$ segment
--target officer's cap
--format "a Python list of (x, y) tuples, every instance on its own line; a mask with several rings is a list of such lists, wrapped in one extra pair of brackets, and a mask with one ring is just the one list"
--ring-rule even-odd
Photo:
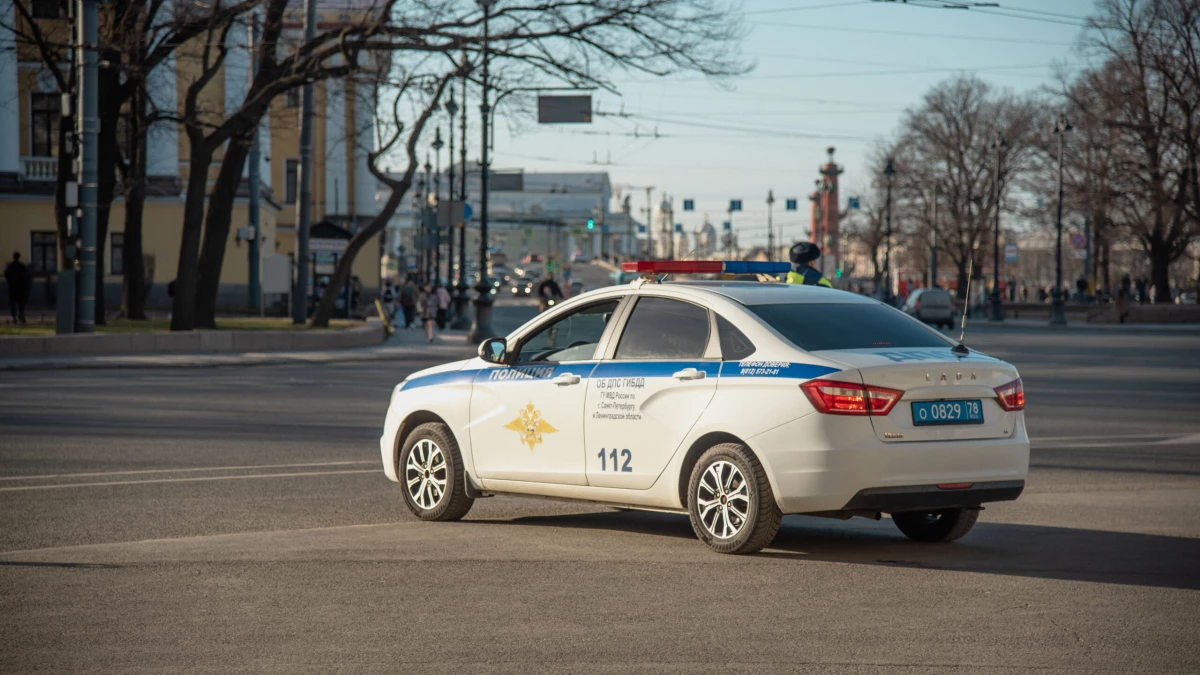
[(821, 255), (821, 251), (818, 246), (810, 242), (799, 242), (790, 249), (789, 255), (791, 262), (798, 264), (802, 264), (819, 259)]

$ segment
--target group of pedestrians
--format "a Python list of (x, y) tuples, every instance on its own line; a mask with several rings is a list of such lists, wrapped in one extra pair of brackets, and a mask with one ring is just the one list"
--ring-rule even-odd
[(403, 327), (408, 330), (416, 330), (416, 321), (420, 321), (428, 342), (433, 342), (435, 338), (435, 330), (445, 330), (451, 299), (450, 290), (444, 285), (426, 281), (419, 284), (415, 275), (409, 274), (400, 284), (388, 279), (381, 298), (393, 316), (403, 317)]

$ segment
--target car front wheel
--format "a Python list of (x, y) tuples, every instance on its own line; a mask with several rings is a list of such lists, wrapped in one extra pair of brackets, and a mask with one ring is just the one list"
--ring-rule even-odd
[(698, 538), (715, 552), (736, 554), (755, 553), (771, 543), (778, 531), (782, 517), (761, 464), (747, 447), (737, 442), (715, 445), (703, 454), (693, 469), (688, 488), (688, 506), (691, 523)]
[(406, 507), (419, 519), (431, 521), (450, 521), (462, 519), (472, 507), (474, 500), (465, 494), (465, 475), (457, 444), (449, 428), (439, 423), (426, 423), (416, 428), (407, 438), (399, 460), (399, 475)]
[(952, 508), (934, 511), (893, 513), (891, 518), (901, 532), (911, 539), (923, 542), (951, 542), (967, 534), (977, 521), (979, 508)]

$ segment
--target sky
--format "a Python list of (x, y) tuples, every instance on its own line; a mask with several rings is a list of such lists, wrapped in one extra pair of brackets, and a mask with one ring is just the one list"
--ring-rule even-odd
[[(719, 228), (731, 199), (742, 199), (744, 211), (733, 216), (742, 246), (766, 243), (767, 190), (775, 191), (775, 226), (783, 225), (785, 239), (805, 238), (809, 226), (808, 195), (830, 144), (845, 172), (841, 178), (841, 202), (870, 183), (864, 169), (873, 145), (895, 132), (904, 109), (916, 105), (931, 86), (960, 72), (974, 73), (997, 87), (1023, 92), (1053, 83), (1056, 68), (1077, 68), (1081, 58), (1074, 48), (1081, 32), (1079, 22), (1093, 11), (1093, 0), (1000, 0), (1000, 9), (937, 9), (867, 0), (745, 0), (741, 10), (748, 34), (740, 50), (756, 66), (748, 75), (717, 84), (691, 73), (660, 78), (638, 73), (614, 76), (621, 95), (598, 91), (593, 99), (593, 110), (632, 116), (596, 116), (590, 125), (537, 125), (532, 107), (500, 108), (492, 167), (533, 171), (607, 171), (614, 186), (654, 186), (656, 204), (665, 192), (675, 198), (676, 219), (688, 232), (703, 222), (705, 212)], [(632, 190), (635, 215), (646, 205), (644, 188)], [(784, 211), (784, 199), (799, 198), (799, 211)], [(682, 212), (682, 199), (695, 199), (695, 212)], [(1001, 14), (1032, 9), (1021, 18)]]

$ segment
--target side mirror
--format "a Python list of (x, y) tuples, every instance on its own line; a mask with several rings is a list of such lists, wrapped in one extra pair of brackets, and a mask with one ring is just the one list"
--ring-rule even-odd
[(503, 338), (491, 338), (486, 340), (479, 345), (478, 352), (479, 357), (486, 362), (498, 364), (503, 364), (506, 354), (507, 349), (506, 340)]

